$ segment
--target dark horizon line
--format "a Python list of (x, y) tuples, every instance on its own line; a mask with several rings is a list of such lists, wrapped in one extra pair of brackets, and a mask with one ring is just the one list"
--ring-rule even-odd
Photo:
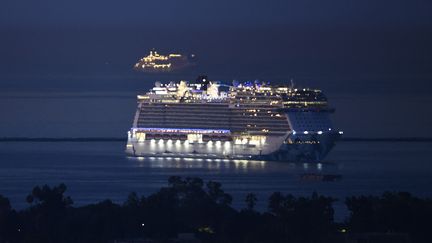
[[(0, 137), (0, 142), (126, 142), (128, 138), (122, 137)], [(354, 142), (352, 141), (359, 142), (432, 142), (432, 137), (378, 137), (374, 138), (354, 137), (345, 137), (347, 138), (342, 138), (338, 141), (347, 142)]]

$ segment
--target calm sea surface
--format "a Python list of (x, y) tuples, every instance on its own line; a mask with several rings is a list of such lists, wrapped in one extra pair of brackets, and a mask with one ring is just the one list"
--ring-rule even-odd
[[(337, 219), (341, 219), (347, 214), (343, 204), (343, 198), (350, 195), (369, 194), (379, 194), (385, 191), (407, 191), (419, 196), (432, 196), (432, 143), (420, 142), (340, 142), (323, 163), (315, 164), (251, 161), (205, 161), (177, 159), (134, 159), (126, 157), (123, 152), (124, 142), (0, 142), (0, 193), (10, 199), (13, 207), (19, 210), (26, 207), (25, 197), (35, 185), (55, 185), (63, 182), (68, 186), (67, 194), (73, 198), (75, 205), (94, 203), (108, 198), (120, 203), (125, 200), (129, 192), (135, 191), (142, 195), (147, 195), (166, 185), (168, 177), (174, 175), (194, 177), (200, 177), (206, 180), (213, 180), (221, 182), (225, 190), (234, 196), (234, 207), (240, 208), (244, 206), (243, 200), (247, 193), (252, 192), (258, 195), (259, 200), (258, 207), (262, 210), (266, 208), (268, 196), (273, 192), (279, 191), (296, 195), (310, 195), (313, 191), (340, 199), (335, 205)], [(334, 182), (306, 181), (301, 179), (302, 173), (341, 174), (343, 179)]]

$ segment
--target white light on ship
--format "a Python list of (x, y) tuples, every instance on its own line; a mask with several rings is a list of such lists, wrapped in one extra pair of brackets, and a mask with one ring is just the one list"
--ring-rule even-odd
[(304, 131), (304, 134), (308, 134), (308, 131)]
[(160, 139), (158, 143), (159, 144), (163, 144), (164, 143), (163, 139)]
[(321, 131), (316, 132), (321, 135), (323, 132)]
[(339, 131), (339, 135), (340, 133), (342, 136), (343, 132), (344, 131)]
[(294, 135), (296, 135), (296, 131), (294, 129), (292, 133)]

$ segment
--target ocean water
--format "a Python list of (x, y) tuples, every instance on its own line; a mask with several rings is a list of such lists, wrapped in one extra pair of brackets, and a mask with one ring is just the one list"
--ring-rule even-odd
[[(206, 181), (214, 180), (222, 183), (224, 190), (234, 197), (233, 207), (240, 208), (245, 206), (244, 199), (246, 194), (252, 192), (258, 196), (258, 209), (266, 210), (268, 196), (275, 191), (307, 196), (315, 191), (321, 194), (339, 199), (334, 206), (336, 210), (336, 218), (341, 220), (348, 215), (343, 203), (346, 196), (371, 194), (378, 195), (385, 191), (406, 191), (422, 197), (432, 197), (432, 160), (430, 156), (432, 149), (432, 143), (422, 142), (347, 142), (339, 142), (323, 163), (299, 163), (256, 161), (231, 161), (227, 160), (213, 161), (191, 159), (165, 158), (149, 158), (143, 159), (129, 158), (124, 155), (124, 142), (0, 142), (0, 194), (9, 198), (15, 210), (29, 206), (24, 200), (34, 186), (47, 184), (53, 186), (64, 182), (68, 188), (66, 194), (72, 197), (75, 206), (93, 203), (106, 199), (110, 199), (121, 204), (132, 190), (142, 195), (148, 195), (167, 185), (168, 177), (174, 175), (186, 177), (200, 177)], [(303, 173), (337, 174), (342, 176), (342, 180), (329, 182), (305, 180), (300, 179)]]

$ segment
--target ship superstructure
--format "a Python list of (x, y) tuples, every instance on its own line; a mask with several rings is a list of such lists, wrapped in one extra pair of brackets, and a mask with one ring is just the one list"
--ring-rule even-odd
[(258, 82), (234, 83), (230, 85), (225, 85), (218, 82), (211, 81), (203, 75), (194, 83), (183, 81), (176, 83), (172, 82), (165, 84), (157, 82), (153, 88), (145, 94), (138, 96), (138, 106), (132, 128), (128, 133), (127, 154), (134, 156), (165, 156), (212, 158), (256, 159), (296, 161), (321, 161), (330, 150), (342, 133), (333, 129), (329, 116), (334, 110), (328, 107), (326, 96), (319, 90), (305, 89), (296, 89), (292, 87), (280, 85), (276, 86)]

